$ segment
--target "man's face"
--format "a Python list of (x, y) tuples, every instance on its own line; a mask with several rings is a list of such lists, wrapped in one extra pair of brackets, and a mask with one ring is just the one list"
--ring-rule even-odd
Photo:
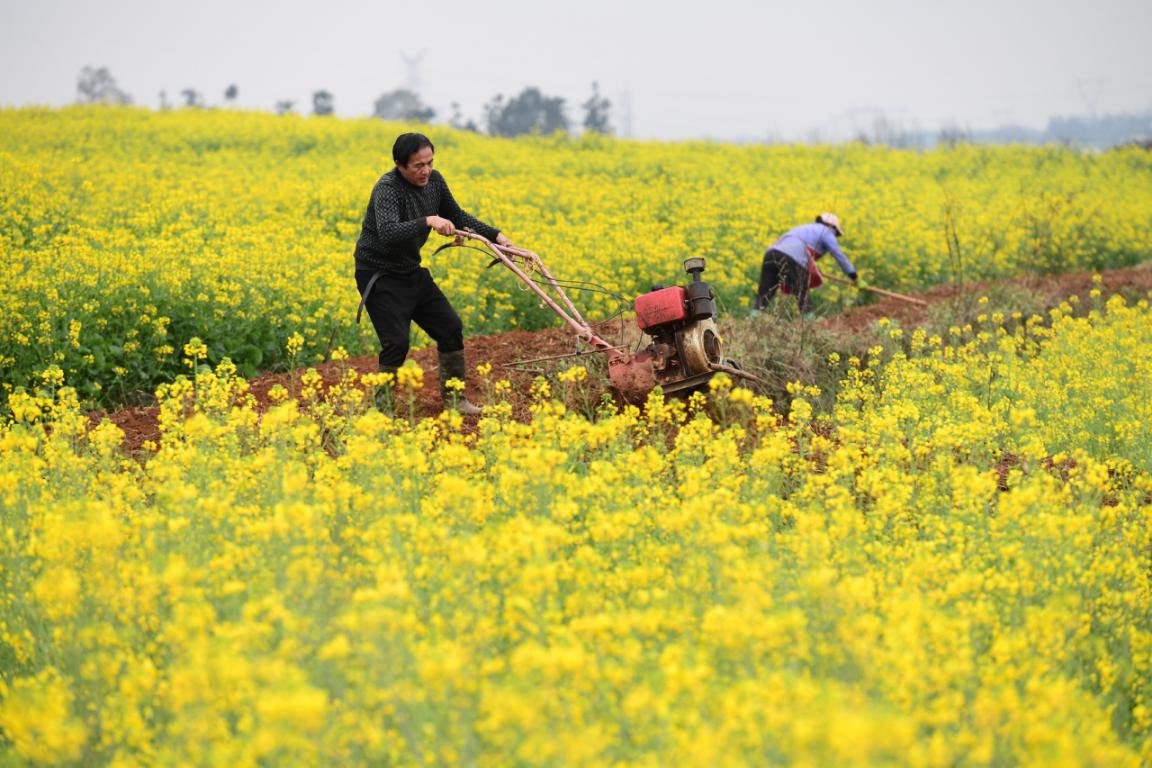
[(433, 168), (433, 151), (431, 147), (425, 146), (415, 153), (411, 155), (406, 165), (396, 164), (403, 178), (409, 183), (418, 187), (423, 187), (427, 185)]

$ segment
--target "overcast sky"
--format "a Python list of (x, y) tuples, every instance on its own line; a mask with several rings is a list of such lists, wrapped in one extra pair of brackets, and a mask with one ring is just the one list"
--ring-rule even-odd
[(106, 67), (137, 104), (156, 108), (161, 90), (178, 103), (182, 89), (193, 88), (218, 105), (229, 83), (239, 86), (239, 107), (271, 110), (278, 100), (291, 99), (307, 113), (314, 90), (330, 90), (340, 116), (368, 115), (379, 94), (411, 82), (405, 56), (419, 60), (416, 70), (423, 98), (447, 118), (451, 101), (459, 102), (464, 115), (482, 121), (482, 106), (496, 94), (513, 95), (529, 84), (567, 100), (569, 116), (577, 123), (594, 80), (612, 101), (616, 126), (643, 138), (794, 139), (832, 137), (870, 126), (878, 110), (905, 127), (935, 128), (949, 123), (976, 128), (1011, 123), (1043, 128), (1048, 116), (1152, 110), (1152, 0), (827, 0), (821, 3), (736, 0), (633, 2), (626, 0), (578, 0), (562, 3), (521, 0), (438, 0), (434, 3), (330, 0), (259, 2), (212, 0), (0, 0), (0, 105), (66, 104), (75, 100), (77, 74), (86, 65)]

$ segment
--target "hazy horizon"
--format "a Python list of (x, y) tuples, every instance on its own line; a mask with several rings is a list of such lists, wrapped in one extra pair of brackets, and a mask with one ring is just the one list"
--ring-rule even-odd
[(880, 113), (905, 129), (933, 130), (950, 125), (977, 129), (1009, 124), (1042, 129), (1050, 117), (1152, 110), (1152, 57), (1145, 39), (1152, 30), (1152, 3), (1118, 0), (1055, 6), (1037, 1), (955, 4), (885, 0), (867, 5), (834, 0), (808, 10), (795, 4), (718, 1), (704, 15), (695, 4), (672, 2), (653, 14), (627, 3), (585, 0), (570, 11), (522, 2), (468, 3), (446, 0), (435, 13), (363, 5), (343, 0), (320, 6), (296, 2), (232, 4), (209, 0), (195, 7), (129, 0), (96, 3), (0, 1), (0, 106), (73, 104), (82, 67), (106, 67), (137, 105), (157, 108), (162, 90), (176, 106), (185, 87), (199, 91), (211, 106), (222, 104), (229, 84), (239, 87), (236, 107), (271, 110), (280, 100), (294, 100), (298, 112), (310, 113), (312, 92), (323, 89), (333, 93), (338, 116), (368, 116), (381, 93), (414, 84), (444, 122), (455, 100), (464, 116), (483, 126), (483, 105), (496, 95), (512, 96), (529, 85), (565, 99), (569, 121), (578, 126), (594, 80), (611, 101), (613, 123), (619, 133), (653, 139), (801, 140), (816, 135), (833, 139), (869, 129)]

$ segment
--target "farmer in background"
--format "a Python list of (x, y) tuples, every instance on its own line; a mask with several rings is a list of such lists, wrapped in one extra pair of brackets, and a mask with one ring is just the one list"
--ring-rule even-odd
[(432, 277), (428, 269), (421, 266), (421, 249), (432, 231), (449, 238), (460, 228), (467, 228), (502, 246), (512, 242), (502, 233), (460, 209), (442, 175), (433, 169), (434, 145), (423, 133), (404, 133), (396, 139), (392, 151), (395, 167), (375, 182), (355, 251), (356, 283), (381, 345), (377, 370), (394, 374), (407, 357), (411, 322), (416, 322), (438, 345), (440, 389), (445, 407), (455, 400), (456, 410), (465, 415), (479, 415), (482, 411), (462, 395), (454, 397), (446, 385), (450, 379), (465, 380), (466, 374), (462, 321)]
[(824, 213), (816, 217), (815, 223), (799, 226), (787, 232), (769, 247), (764, 255), (755, 305), (754, 316), (769, 306), (779, 287), (784, 293), (796, 295), (800, 312), (807, 320), (813, 317), (810, 291), (822, 283), (823, 279), (815, 263), (826, 253), (831, 252), (842, 270), (853, 282), (857, 281), (857, 272), (849, 259), (840, 248), (836, 238), (843, 235), (838, 217), (832, 213)]

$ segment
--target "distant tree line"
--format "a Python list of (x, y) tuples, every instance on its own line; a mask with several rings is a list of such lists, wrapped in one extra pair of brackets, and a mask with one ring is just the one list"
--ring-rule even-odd
[(976, 130), (955, 122), (947, 123), (935, 132), (909, 127), (882, 114), (874, 119), (871, 130), (858, 131), (855, 139), (861, 143), (899, 148), (927, 148), (935, 146), (952, 147), (961, 144), (1055, 144), (1103, 149), (1125, 145), (1134, 145), (1148, 148), (1152, 141), (1152, 110), (1140, 113), (1110, 114), (1095, 116), (1057, 116), (1050, 118), (1044, 130), (1014, 125), (1004, 125), (993, 128)]
[(1146, 146), (1152, 138), (1152, 111), (1141, 114), (1108, 114), (1096, 117), (1078, 117), (1072, 116), (1054, 117), (1049, 121), (1046, 131), (1047, 136), (1052, 140), (1059, 142), (1092, 146), (1103, 148), (1129, 143), (1136, 143)]
[[(571, 125), (565, 110), (565, 98), (545, 95), (538, 87), (528, 86), (516, 95), (508, 97), (498, 94), (483, 106), (483, 117), (486, 132), (491, 135), (509, 137), (535, 133), (544, 135), (570, 131)], [(408, 89), (400, 88), (384, 93), (374, 104), (374, 115), (383, 119), (419, 122), (432, 122), (436, 116), (435, 110), (423, 102), (418, 94)], [(591, 97), (581, 105), (584, 111), (583, 130), (610, 135), (613, 131), (610, 119), (611, 102), (600, 94), (598, 84), (593, 82)], [(448, 124), (459, 129), (479, 132), (480, 128), (473, 119), (463, 119), (458, 102), (453, 102)]]
[[(1055, 143), (1104, 149), (1125, 144), (1148, 148), (1152, 142), (1152, 111), (1139, 113), (1081, 117), (1073, 116), (1052, 117), (1044, 131), (1018, 126), (1003, 126), (978, 131), (952, 122), (933, 132), (905, 125), (882, 114), (875, 117), (870, 130), (857, 131), (856, 140), (864, 143), (902, 148), (919, 148), (976, 143)], [(522, 135), (567, 132), (572, 128), (563, 98), (549, 95), (530, 85), (514, 96), (496, 95), (483, 106), (483, 127), (462, 115), (459, 104), (452, 102), (447, 124), (458, 129), (509, 137)], [(437, 119), (436, 111), (411, 89), (399, 88), (384, 92), (373, 104), (373, 116), (388, 120), (429, 123)], [(78, 103), (125, 105), (133, 103), (131, 96), (122, 90), (106, 67), (83, 67), (77, 82)], [(592, 94), (580, 106), (583, 111), (582, 127), (585, 132), (612, 134), (611, 102), (600, 93), (598, 83), (592, 82)], [(312, 115), (327, 116), (334, 114), (334, 95), (325, 89), (312, 93)], [(201, 92), (191, 87), (180, 90), (184, 108), (206, 108), (207, 100)], [(295, 114), (296, 100), (284, 99), (275, 102), (274, 111), (279, 115)], [(238, 85), (230, 84), (223, 93), (224, 104), (234, 106), (239, 94)], [(160, 109), (171, 109), (166, 92), (160, 91)]]
[[(495, 95), (483, 108), (484, 130), (491, 135), (508, 137), (534, 133), (545, 134), (570, 131), (571, 125), (565, 109), (565, 98), (545, 95), (538, 87), (530, 86), (513, 96)], [(430, 123), (436, 119), (436, 111), (411, 89), (398, 88), (382, 94), (373, 104), (373, 116), (388, 120)], [(131, 104), (132, 98), (119, 88), (108, 69), (85, 67), (79, 77), (77, 87), (77, 103)], [(610, 117), (611, 102), (600, 93), (598, 83), (592, 82), (592, 95), (581, 106), (584, 112), (582, 126), (585, 131), (606, 134), (614, 133)], [(312, 93), (312, 115), (325, 116), (334, 114), (334, 95), (326, 89)], [(202, 92), (189, 86), (179, 92), (183, 108), (192, 109), (206, 108), (209, 104)], [(463, 118), (458, 103), (453, 102), (448, 124), (457, 129), (481, 132), (481, 127), (473, 120)], [(295, 114), (296, 100), (280, 99), (273, 106), (278, 115)], [(238, 85), (230, 84), (223, 93), (224, 104), (234, 106), (239, 95)], [(159, 93), (161, 110), (173, 108), (165, 91)]]
[(79, 76), (77, 86), (77, 101), (81, 103), (126, 105), (132, 103), (131, 97), (118, 87), (114, 78), (106, 67), (94, 68), (86, 65), (82, 70)]

